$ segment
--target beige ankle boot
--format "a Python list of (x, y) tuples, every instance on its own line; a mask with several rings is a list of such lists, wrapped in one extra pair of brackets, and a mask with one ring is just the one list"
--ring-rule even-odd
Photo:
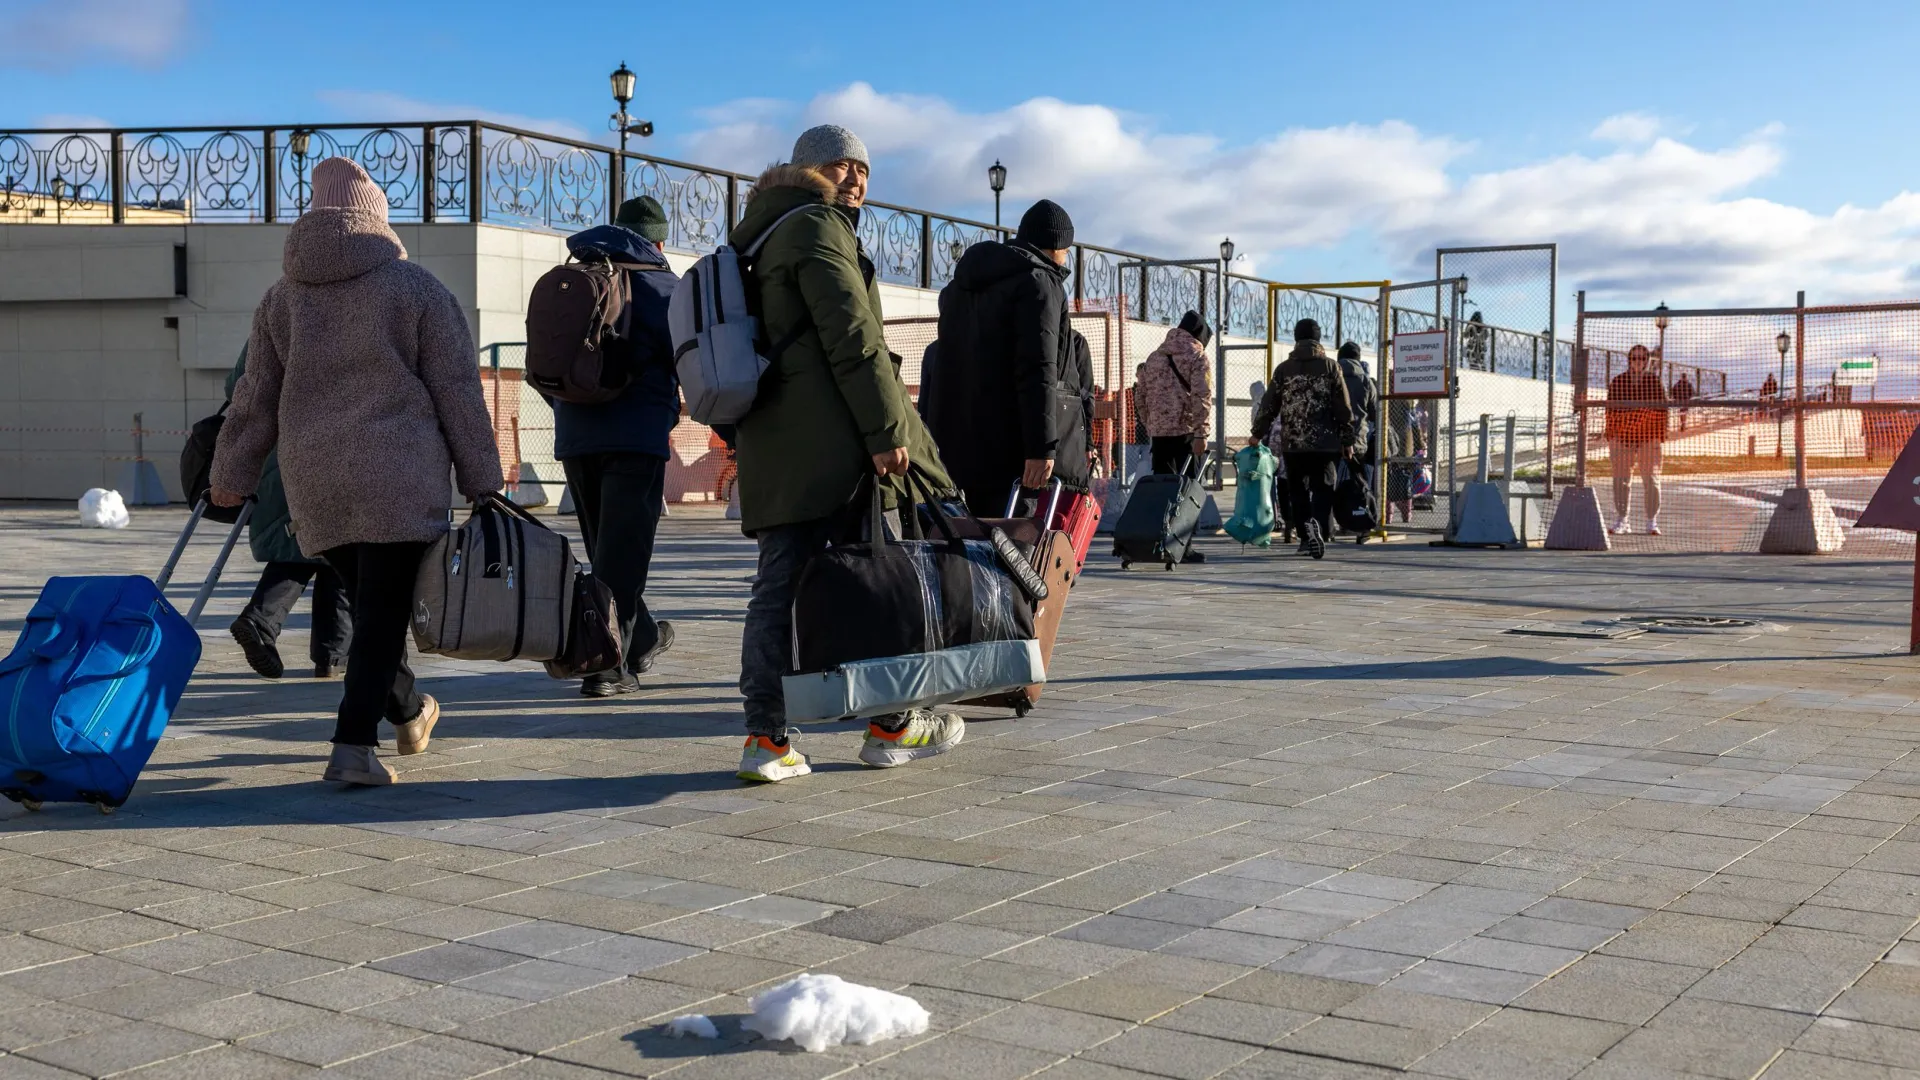
[(415, 718), (404, 724), (395, 725), (396, 750), (401, 755), (411, 755), (424, 752), (429, 747), (431, 734), (440, 713), (440, 707), (436, 699), (429, 695), (422, 695), (422, 708)]
[(398, 779), (396, 773), (379, 758), (375, 747), (334, 744), (329, 762), (323, 775), (325, 780), (357, 785), (376, 786), (392, 784)]

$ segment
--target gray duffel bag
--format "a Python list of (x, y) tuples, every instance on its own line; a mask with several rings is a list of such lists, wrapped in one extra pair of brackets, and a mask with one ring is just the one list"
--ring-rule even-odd
[(501, 496), (489, 494), (476, 502), (468, 519), (435, 542), (424, 556), (415, 586), (411, 626), (418, 652), (468, 660), (553, 660), (563, 652), (570, 623), (576, 565), (568, 540)]

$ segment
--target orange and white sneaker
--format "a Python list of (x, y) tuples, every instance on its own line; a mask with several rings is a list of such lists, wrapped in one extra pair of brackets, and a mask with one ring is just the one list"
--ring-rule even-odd
[(1663, 535), (1662, 531), (1658, 522), (1657, 518), (1649, 518), (1647, 526), (1647, 533), (1652, 536), (1659, 536)]
[(740, 766), (737, 775), (740, 779), (753, 782), (770, 783), (808, 774), (812, 771), (807, 757), (797, 751), (791, 738), (785, 747), (780, 746), (768, 737), (760, 735), (749, 735), (745, 743)]
[(880, 768), (892, 768), (916, 759), (943, 754), (962, 741), (965, 727), (963, 719), (955, 714), (938, 714), (922, 708), (908, 711), (909, 722), (898, 731), (890, 732), (871, 720), (859, 756), (865, 764)]

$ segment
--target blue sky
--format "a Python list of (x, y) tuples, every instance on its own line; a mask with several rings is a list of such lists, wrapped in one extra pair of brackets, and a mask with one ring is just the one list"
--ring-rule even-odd
[(0, 0), (0, 126), (94, 117), (125, 126), (449, 117), (476, 110), (601, 135), (610, 106), (604, 75), (623, 58), (644, 72), (635, 111), (660, 125), (652, 150), (753, 169), (810, 120), (838, 117), (876, 132), (875, 197), (959, 212), (985, 212), (984, 164), (999, 155), (1012, 169), (1011, 205), (1047, 194), (1068, 203), (1086, 240), (1205, 251), (1233, 232), (1259, 271), (1290, 276), (1409, 273), (1438, 242), (1561, 240), (1567, 272), (1620, 299), (1749, 300), (1805, 288), (1833, 299), (1920, 292), (1920, 200), (1913, 124), (1920, 88), (1910, 69), (1920, 3), (1292, 3), (1013, 3), (669, 4), (385, 3), (339, 0), (324, 5), (191, 0)]

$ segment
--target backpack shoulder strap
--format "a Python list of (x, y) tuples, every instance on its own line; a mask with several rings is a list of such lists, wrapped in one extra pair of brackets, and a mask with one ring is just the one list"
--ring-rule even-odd
[(1192, 386), (1190, 381), (1179, 369), (1176, 359), (1172, 353), (1166, 353), (1166, 357), (1169, 368), (1185, 393), (1192, 394)]
[(738, 252), (738, 256), (743, 259), (753, 259), (764, 246), (778, 227), (789, 219), (823, 204), (808, 203), (794, 208), (781, 215), (745, 248)]

